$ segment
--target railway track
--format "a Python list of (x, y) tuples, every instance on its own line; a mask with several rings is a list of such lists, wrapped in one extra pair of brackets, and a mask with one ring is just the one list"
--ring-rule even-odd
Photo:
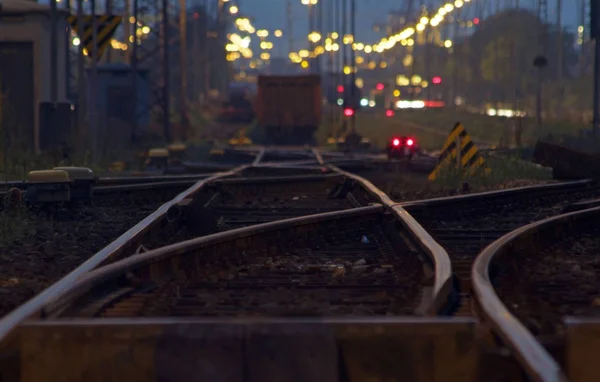
[(109, 242), (114, 240), (163, 204), (191, 186), (195, 181), (186, 180), (113, 186), (100, 186), (93, 189), (93, 199), (91, 203), (71, 203), (63, 205), (45, 205), (28, 207), (5, 197), (5, 201), (0, 210), (0, 281), (0, 289), (4, 296), (0, 301), (0, 316), (9, 312), (79, 265)]
[(553, 216), (558, 215), (575, 206), (579, 202), (600, 197), (600, 187), (590, 181), (577, 181), (489, 192), (471, 195), (434, 199), (423, 201), (403, 203), (398, 204), (407, 210), (447, 252), (450, 257), (455, 278), (455, 286), (456, 294), (454, 302), (449, 306), (449, 313), (458, 316), (473, 316), (473, 300), (471, 290), (471, 271), (474, 260), (480, 251), (495, 240), (524, 225)]
[[(62, 322), (65, 317), (98, 320), (99, 328), (117, 317), (126, 320), (133, 317), (143, 326), (161, 316), (173, 323), (176, 318), (260, 316), (278, 317), (294, 327), (303, 324), (287, 316), (344, 316), (338, 321), (320, 319), (321, 333), (324, 327), (352, 327), (351, 315), (370, 316), (367, 332), (378, 324), (383, 331), (394, 330), (392, 323), (379, 320), (377, 316), (434, 315), (447, 298), (450, 272), (449, 262), (440, 249), (412, 218), (393, 206), (393, 201), (367, 181), (330, 165), (325, 167), (319, 152), (313, 152), (315, 165), (307, 167), (308, 163), (294, 163), (305, 168), (289, 170), (296, 174), (305, 170), (310, 174), (281, 177), (284, 165), (276, 166), (276, 176), (254, 176), (248, 166), (202, 180), (163, 206), (57, 283), (0, 321), (0, 339), (12, 332), (16, 341), (28, 341), (26, 332), (11, 331), (26, 318), (44, 318), (37, 322), (55, 330), (52, 319)], [(145, 241), (152, 240), (169, 231), (169, 227), (198, 226), (190, 223), (189, 216), (220, 216), (214, 233), (160, 247), (168, 242), (139, 251)], [(429, 336), (432, 341), (445, 334), (405, 317), (404, 322), (418, 325), (420, 341)], [(130, 293), (108, 286), (133, 274), (127, 267), (136, 263)], [(432, 319), (431, 324), (456, 326), (454, 332), (468, 332), (473, 329), (471, 321), (449, 324)], [(403, 330), (398, 333), (403, 347), (415, 332)], [(21, 370), (20, 380), (36, 380), (27, 367)], [(107, 376), (96, 364), (90, 376)], [(57, 373), (66, 373), (54, 367), (64, 362), (56, 359), (51, 362)], [(423, 372), (425, 366), (411, 363), (409, 367)], [(464, 368), (472, 367), (460, 354)], [(260, 157), (252, 167), (261, 168)], [(260, 175), (270, 170), (262, 166)], [(60, 375), (50, 372), (46, 378)], [(72, 375), (82, 376), (76, 369)]]
[[(126, 375), (134, 381), (143, 381), (186, 373), (200, 380), (284, 380), (293, 375), (299, 380), (345, 381), (390, 378), (430, 381), (524, 381), (522, 369), (533, 375), (536, 359), (513, 357), (481, 341), (476, 319), (471, 313), (470, 267), (479, 250), (507, 232), (529, 222), (578, 208), (574, 203), (599, 196), (600, 188), (586, 181), (410, 203), (395, 203), (366, 180), (325, 162), (317, 151), (289, 154), (265, 150), (251, 164), (204, 179), (163, 206), (53, 286), (0, 321), (0, 365), (2, 345), (7, 349), (6, 364), (21, 364), (21, 370), (10, 369), (20, 380), (59, 379), (120, 380)], [(526, 349), (530, 341), (504, 336), (509, 348)], [(509, 331), (519, 330), (517, 321), (504, 324)], [(452, 318), (425, 317), (452, 311)], [(139, 365), (153, 365), (146, 374), (139, 373)], [(216, 372), (196, 365), (219, 365)], [(128, 360), (136, 352), (135, 371)], [(450, 258), (455, 259), (453, 284)]]
[(423, 263), (400, 237), (393, 216), (384, 214), (382, 206), (371, 206), (338, 213), (329, 213), (264, 224), (182, 242), (118, 262), (89, 274), (74, 287), (70, 298), (56, 303), (56, 309), (46, 309), (48, 317), (60, 318), (113, 317), (291, 316), (412, 315), (420, 305), (423, 274)]
[[(600, 346), (597, 333), (600, 326), (598, 303), (599, 293), (597, 255), (600, 245), (598, 238), (600, 222), (600, 207), (586, 209), (575, 208), (575, 211), (539, 221), (516, 230), (504, 236), (485, 249), (478, 258), (473, 269), (473, 288), (483, 302), (481, 309), (488, 320), (494, 325), (501, 336), (505, 337), (522, 363), (528, 367), (530, 374), (541, 380), (591, 381), (600, 379), (600, 374), (590, 358)], [(506, 322), (518, 320), (520, 324), (509, 331), (506, 326)], [(597, 200), (586, 204), (597, 205)]]

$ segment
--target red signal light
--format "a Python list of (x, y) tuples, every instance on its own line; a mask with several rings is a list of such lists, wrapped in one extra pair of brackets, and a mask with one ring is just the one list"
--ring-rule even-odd
[(344, 91), (344, 86), (340, 85), (338, 85), (337, 88), (337, 92), (339, 93), (343, 93)]
[(409, 138), (406, 142), (406, 143), (408, 146), (412, 146), (414, 143), (413, 139), (411, 139)]
[(345, 108), (347, 109), (344, 109), (344, 115), (350, 117), (348, 116), (352, 116), (354, 114), (354, 110), (349, 108)]
[(392, 110), (388, 110), (390, 109), (386, 110), (386, 116), (388, 117), (392, 117), (394, 115), (394, 111)]
[(379, 83), (376, 85), (376, 89), (380, 91), (384, 89), (384, 85), (383, 83)]
[(473, 19), (473, 23), (476, 25), (478, 25), (480, 23), (480, 19), (476, 17), (476, 18)]
[(436, 76), (432, 78), (432, 83), (435, 84), (440, 84), (442, 82), (442, 78), (440, 76)]
[(394, 146), (399, 146), (400, 144), (400, 140), (398, 138), (394, 138), (392, 142)]

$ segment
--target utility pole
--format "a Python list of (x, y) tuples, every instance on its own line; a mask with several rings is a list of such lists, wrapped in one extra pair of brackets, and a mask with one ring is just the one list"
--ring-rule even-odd
[(189, 133), (189, 121), (187, 113), (187, 70), (188, 66), (187, 57), (187, 22), (186, 18), (187, 14), (186, 7), (186, 0), (180, 0), (180, 56), (180, 86), (181, 90), (180, 99), (180, 125), (181, 130), (180, 132), (182, 136), (179, 138), (187, 137)]
[(557, 65), (558, 77), (559, 85), (562, 91), (563, 69), (563, 41), (562, 18), (562, 0), (556, 0), (557, 17), (556, 22), (557, 34), (558, 32), (557, 41)]
[(593, 92), (593, 128), (592, 132), (594, 137), (597, 138), (598, 132), (600, 125), (600, 43), (598, 39), (600, 32), (600, 0), (591, 0), (590, 9), (590, 37), (595, 40), (594, 53), (594, 69)]
[[(79, 32), (79, 41), (77, 59), (77, 83), (78, 87), (77, 92), (77, 127), (79, 134), (83, 137), (87, 137), (87, 134), (84, 134), (83, 127), (85, 123), (86, 109), (86, 91), (85, 68), (83, 48), (83, 41), (82, 37), (83, 33)], [(84, 27), (83, 17), (84, 13), (83, 6), (83, 0), (77, 0), (77, 25), (78, 31), (83, 31)]]
[(292, 4), (291, 0), (288, 0), (287, 3), (286, 9), (287, 17), (287, 27), (288, 39), (288, 43), (289, 53), (294, 52), (294, 44), (293, 23)]
[[(356, 66), (355, 51), (352, 45), (350, 46), (351, 78), (351, 98), (353, 104), (356, 98)], [(356, 4), (356, 0), (350, 0), (350, 33), (352, 36), (352, 40), (354, 43), (355, 34)], [(351, 119), (350, 134), (356, 134), (355, 126), (356, 120), (356, 113), (352, 113)]]
[[(112, 62), (112, 47), (110, 43), (109, 43), (107, 48), (106, 55), (106, 62), (108, 63)], [(106, 12), (108, 15), (112, 15), (113, 9), (113, 0), (106, 0)], [(128, 22), (127, 18), (126, 20), (126, 24)]]
[(131, 0), (124, 0), (125, 7), (123, 12), (124, 28), (124, 33), (125, 43), (128, 48), (124, 53), (125, 64), (131, 64), (131, 45), (130, 40), (131, 32), (130, 14)]
[(96, 112), (97, 108), (97, 63), (98, 59), (97, 32), (96, 5), (96, 0), (90, 0), (92, 20), (92, 52), (88, 52), (88, 54), (91, 58), (91, 72), (89, 88), (89, 101), (90, 106), (89, 115), (89, 125), (92, 137), (92, 156), (98, 159), (99, 156), (98, 151), (99, 150), (98, 143), (98, 129)]
[(58, 27), (57, 22), (57, 7), (56, 0), (50, 0), (50, 40), (51, 38), (50, 47), (50, 66), (51, 70), (50, 87), (51, 92), (50, 97), (50, 102), (54, 103), (58, 101), (58, 53), (57, 44), (58, 36), (57, 31)]
[(537, 69), (537, 83), (536, 106), (536, 119), (538, 132), (541, 132), (542, 128), (542, 97), (543, 75), (543, 68), (547, 66), (547, 59), (543, 54), (546, 44), (546, 35), (545, 30), (548, 19), (547, 6), (547, 0), (538, 0), (538, 16), (540, 27), (538, 38), (539, 43), (540, 53), (534, 60), (534, 65)]
[(164, 110), (163, 123), (164, 137), (168, 145), (171, 141), (170, 128), (170, 80), (169, 37), (168, 0), (162, 0), (162, 28), (163, 36), (162, 34), (163, 62), (163, 89), (162, 96), (164, 104)]
[[(138, 49), (137, 30), (137, 24), (139, 12), (139, 0), (133, 0), (133, 13), (134, 23), (132, 27), (131, 34), (132, 40), (127, 40), (131, 42), (131, 53), (130, 57), (131, 67), (132, 93), (132, 99), (134, 99), (134, 104), (132, 112), (132, 132), (131, 141), (135, 142), (138, 126), (138, 104), (137, 80), (138, 72), (138, 57), (137, 53)], [(126, 20), (126, 24), (130, 24), (129, 20)]]

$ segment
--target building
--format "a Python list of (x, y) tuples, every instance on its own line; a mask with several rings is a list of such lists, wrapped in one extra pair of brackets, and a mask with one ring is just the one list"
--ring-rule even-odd
[[(13, 149), (17, 146), (23, 150), (40, 152), (40, 123), (39, 106), (41, 102), (49, 101), (51, 96), (51, 71), (50, 10), (48, 6), (25, 0), (0, 0), (0, 93), (1, 97), (0, 118), (1, 128), (4, 134), (3, 144), (8, 144), (7, 138)], [(66, 34), (69, 30), (65, 10), (58, 10), (57, 23), (57, 69), (58, 101), (67, 101), (66, 82)]]

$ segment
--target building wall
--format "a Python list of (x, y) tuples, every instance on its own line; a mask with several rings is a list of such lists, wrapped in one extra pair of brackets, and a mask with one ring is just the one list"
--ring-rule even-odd
[[(39, 102), (50, 101), (50, 75), (51, 71), (50, 62), (50, 28), (48, 15), (37, 13), (26, 14), (22, 20), (10, 17), (1, 17), (0, 22), (0, 41), (23, 42), (32, 41), (34, 45), (33, 49), (34, 59), (34, 110), (35, 116), (34, 137), (33, 148), (39, 152), (39, 112), (38, 108)], [(57, 46), (58, 52), (58, 101), (66, 101), (66, 68), (65, 35), (67, 28), (66, 18), (59, 15), (58, 20)]]

